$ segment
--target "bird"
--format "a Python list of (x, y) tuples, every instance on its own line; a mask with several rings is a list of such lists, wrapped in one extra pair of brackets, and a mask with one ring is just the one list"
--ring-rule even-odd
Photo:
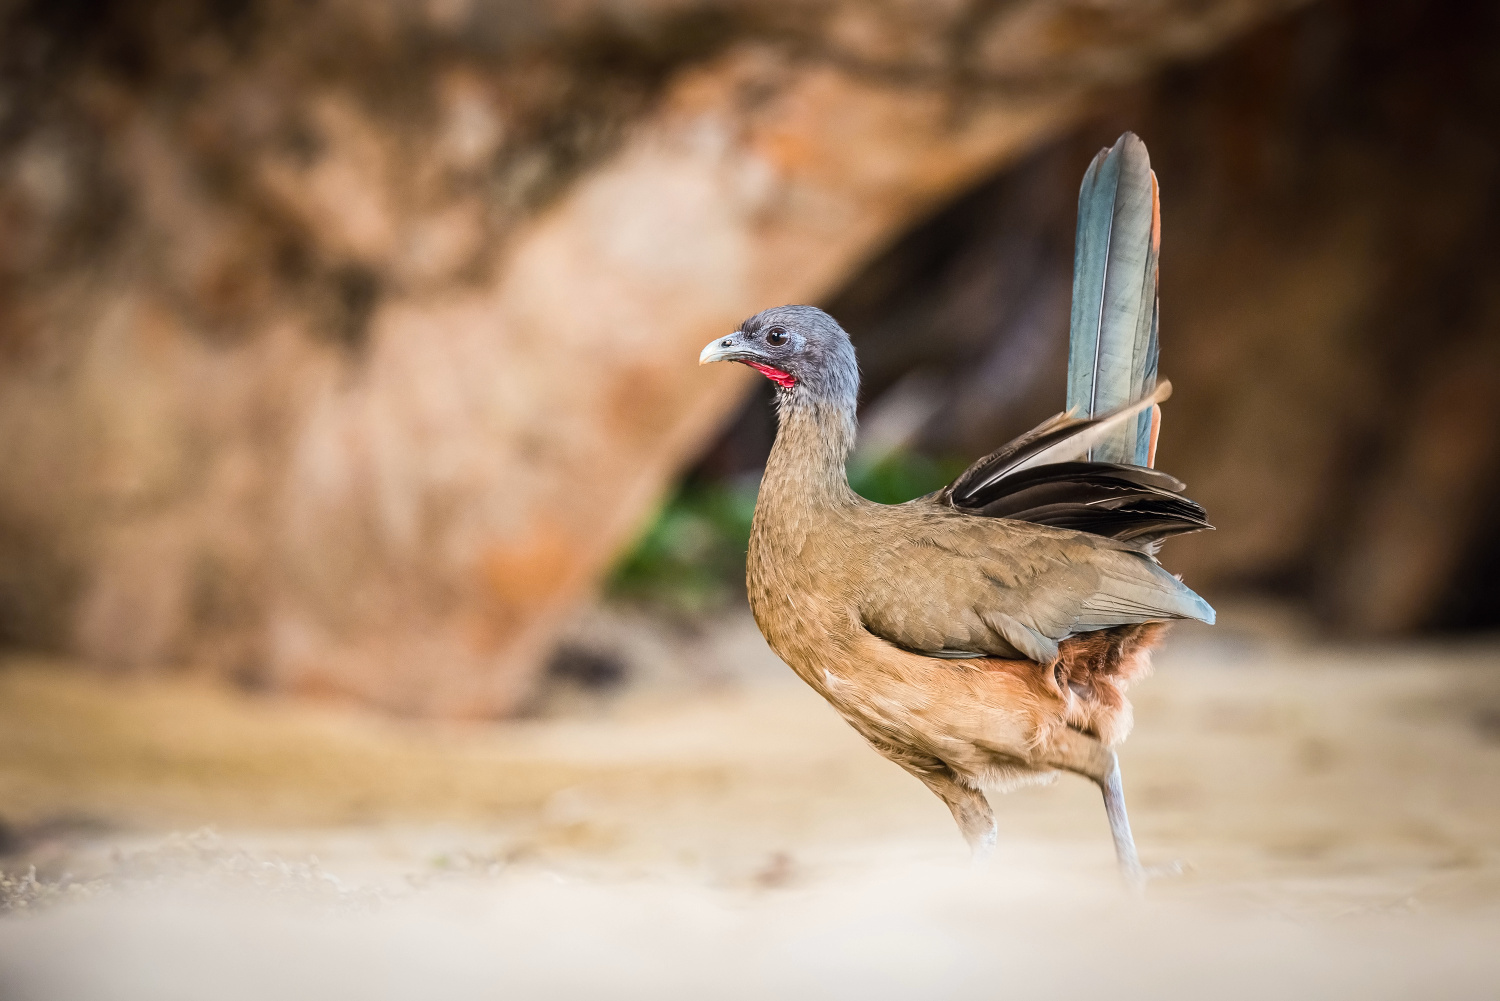
[(1120, 872), (1134, 885), (1146, 878), (1129, 825), (1116, 749), (1133, 728), (1126, 688), (1149, 672), (1151, 654), (1174, 619), (1214, 623), (1214, 608), (1158, 562), (1158, 546), (1168, 537), (1211, 528), (1203, 507), (1186, 497), (1184, 483), (1154, 468), (1155, 446), (1170, 382), (1158, 379), (1159, 190), (1144, 142), (1127, 132), (1089, 164), (1080, 190), (1065, 410), (971, 465), (945, 489), (891, 506), (866, 500), (850, 487), (845, 466), (856, 440), (859, 369), (851, 338), (834, 318), (812, 305), (786, 305), (763, 310), (702, 349), (699, 363), (742, 362), (774, 382), (778, 429), (759, 487), (747, 556), (747, 590), (752, 614), (770, 648), (880, 753), (915, 777), (946, 804), (976, 858), (988, 857), (997, 843), (997, 823), (986, 793), (1077, 773), (1100, 786)]

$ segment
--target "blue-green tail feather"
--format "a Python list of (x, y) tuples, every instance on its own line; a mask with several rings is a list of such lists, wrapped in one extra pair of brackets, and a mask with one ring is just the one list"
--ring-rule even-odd
[[(1158, 194), (1145, 143), (1128, 131), (1109, 150), (1102, 150), (1089, 167), (1080, 189), (1070, 336), (1067, 408), (1078, 416), (1092, 418), (1126, 406), (1150, 392), (1156, 384), (1158, 351), (1157, 261), (1160, 229)], [(1121, 429), (1090, 452), (1094, 461), (1148, 465), (1153, 414), (1148, 410), (1132, 425)]]

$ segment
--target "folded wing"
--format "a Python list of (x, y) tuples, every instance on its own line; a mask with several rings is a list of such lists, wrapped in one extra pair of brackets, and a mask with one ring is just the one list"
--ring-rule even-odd
[(883, 551), (882, 564), (862, 586), (860, 612), (865, 628), (904, 649), (939, 657), (983, 656), (1018, 657), (1045, 662), (1057, 657), (1057, 643), (1077, 634), (1135, 623), (1173, 619), (1214, 620), (1214, 612), (1206, 602), (1136, 547), (1099, 536), (1000, 519), (950, 519), (923, 519), (903, 532), (901, 541)]

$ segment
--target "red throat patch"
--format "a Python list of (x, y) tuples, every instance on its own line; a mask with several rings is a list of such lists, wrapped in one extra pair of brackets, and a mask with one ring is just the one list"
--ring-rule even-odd
[(797, 381), (795, 377), (783, 371), (767, 365), (752, 361), (743, 362), (760, 372), (778, 385), (784, 388), (790, 388), (796, 385)]

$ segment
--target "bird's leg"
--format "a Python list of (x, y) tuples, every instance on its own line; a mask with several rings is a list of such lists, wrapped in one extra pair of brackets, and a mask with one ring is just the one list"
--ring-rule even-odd
[(1134, 885), (1143, 884), (1145, 876), (1138, 855), (1130, 827), (1125, 804), (1121, 774), (1116, 754), (1113, 750), (1107, 750), (1111, 766), (1103, 781), (1099, 782), (1112, 835), (1119, 866), (1125, 878)]
[(987, 799), (981, 791), (965, 786), (945, 768), (941, 771), (920, 771), (915, 773), (948, 807), (970, 847), (975, 862), (983, 861), (992, 853), (997, 841), (997, 829), (993, 813)]
[(1095, 781), (1101, 789), (1121, 873), (1132, 886), (1140, 886), (1145, 879), (1131, 831), (1125, 804), (1120, 768), (1115, 752), (1095, 739), (1068, 727), (1048, 742), (1042, 763), (1083, 775)]
[(922, 782), (947, 805), (969, 846), (975, 863), (984, 860), (993, 852), (997, 839), (997, 830), (993, 813), (987, 799), (981, 791), (964, 783), (946, 763), (935, 757), (908, 747), (890, 743), (878, 735), (865, 733), (866, 739), (882, 754)]

